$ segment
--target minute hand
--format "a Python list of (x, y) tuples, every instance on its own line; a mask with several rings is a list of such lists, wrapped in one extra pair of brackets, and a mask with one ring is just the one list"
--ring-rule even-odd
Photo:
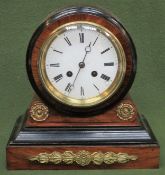
[[(78, 73), (77, 73), (72, 85), (74, 88), (74, 85), (79, 73), (80, 73), (81, 68), (85, 68), (84, 67), (86, 65), (84, 63), (86, 57), (89, 52), (91, 52), (91, 41), (89, 45), (85, 47), (85, 55), (82, 61), (82, 62), (79, 63), (79, 68)], [(81, 67), (81, 65), (84, 65), (83, 67)]]
[(86, 57), (89, 52), (91, 52), (91, 41), (89, 45), (85, 47), (85, 53), (86, 51), (84, 58), (82, 62), (84, 62)]

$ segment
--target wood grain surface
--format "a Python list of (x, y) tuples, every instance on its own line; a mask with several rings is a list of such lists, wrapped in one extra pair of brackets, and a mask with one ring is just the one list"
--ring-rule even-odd
[[(57, 147), (45, 145), (46, 146), (31, 146), (29, 145), (28, 147), (24, 146), (14, 146), (7, 148), (7, 159), (8, 161), (7, 168), (11, 170), (14, 169), (18, 169), (22, 170), (27, 169), (41, 169), (39, 170), (46, 169), (99, 169), (124, 169), (151, 168), (158, 168), (159, 166), (159, 148), (155, 145), (137, 145), (115, 146), (117, 145), (111, 146), (87, 146), (89, 147), (81, 146), (63, 146)], [(83, 167), (74, 163), (74, 164), (69, 165), (63, 164), (56, 165), (52, 164), (42, 164), (35, 162), (33, 162), (29, 161), (30, 158), (39, 154), (40, 153), (52, 153), (53, 151), (57, 151), (61, 153), (65, 151), (72, 151), (76, 153), (77, 152), (81, 150), (85, 150), (91, 152), (91, 153), (100, 151), (104, 153), (107, 152), (123, 153), (127, 153), (130, 155), (135, 155), (139, 158), (137, 160), (126, 162), (128, 163), (117, 163), (109, 165), (102, 163), (104, 164), (98, 165), (93, 165), (92, 163), (88, 165)]]
[[(107, 111), (99, 115), (91, 116), (79, 117), (81, 116), (72, 117), (74, 116), (63, 115), (59, 113), (54, 109), (50, 106), (44, 103), (45, 102), (38, 97), (39, 96), (34, 95), (34, 97), (28, 109), (26, 114), (27, 118), (25, 122), (25, 127), (62, 127), (71, 126), (69, 127), (78, 126), (85, 126), (83, 127), (90, 126), (140, 126), (139, 119), (138, 120), (139, 116), (138, 111), (136, 106), (129, 95), (128, 95), (112, 108), (111, 108)], [(46, 120), (42, 121), (35, 121), (30, 115), (30, 113), (31, 107), (37, 103), (39, 102), (40, 104), (40, 102), (47, 106), (49, 110), (49, 116)], [(123, 120), (118, 117), (117, 114), (117, 107), (123, 103), (132, 105), (134, 109), (134, 113), (131, 118), (127, 120)]]

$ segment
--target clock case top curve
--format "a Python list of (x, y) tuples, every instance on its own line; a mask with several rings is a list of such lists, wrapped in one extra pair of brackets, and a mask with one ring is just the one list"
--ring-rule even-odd
[[(62, 10), (53, 14), (46, 19), (37, 29), (34, 33), (29, 43), (26, 56), (26, 65), (28, 77), (31, 84), (33, 88), (39, 97), (44, 100), (47, 104), (52, 106), (56, 110), (62, 113), (72, 116), (84, 116), (95, 115), (103, 112), (117, 103), (121, 99), (125, 96), (132, 85), (135, 77), (137, 64), (137, 59), (135, 47), (132, 40), (130, 36), (126, 30), (119, 21), (109, 14), (101, 10), (91, 7), (71, 7)], [(105, 27), (110, 27), (112, 31), (111, 32), (115, 33), (116, 37), (118, 38), (122, 45), (126, 55), (126, 60), (127, 64), (126, 73), (122, 84), (114, 95), (105, 101), (101, 103), (94, 106), (88, 107), (75, 107), (66, 105), (55, 99), (49, 94), (47, 92), (44, 88), (39, 78), (37, 69), (38, 65), (37, 66), (37, 61), (39, 54), (39, 50), (46, 35), (42, 33), (44, 33), (46, 28), (50, 26), (49, 31), (52, 25), (56, 24), (57, 26), (70, 22), (75, 21), (86, 20), (90, 22), (94, 22), (99, 23)]]

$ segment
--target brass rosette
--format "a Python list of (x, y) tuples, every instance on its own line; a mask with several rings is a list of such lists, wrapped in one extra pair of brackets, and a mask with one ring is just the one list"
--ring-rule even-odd
[(131, 104), (127, 103), (121, 103), (117, 108), (116, 113), (117, 111), (117, 116), (122, 120), (128, 120), (132, 119), (135, 113), (135, 109), (134, 108)]
[(40, 102), (36, 102), (31, 106), (30, 111), (30, 116), (33, 120), (38, 121), (44, 121), (48, 118), (49, 114), (49, 111), (47, 106)]

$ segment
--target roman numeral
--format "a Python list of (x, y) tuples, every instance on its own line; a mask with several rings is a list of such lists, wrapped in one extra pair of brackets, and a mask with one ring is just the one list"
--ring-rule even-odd
[(110, 77), (106, 76), (108, 75), (103, 74), (99, 77), (102, 78), (104, 80), (109, 81), (110, 79)]
[(81, 96), (84, 96), (84, 88), (81, 86), (80, 90), (81, 94)]
[(54, 63), (56, 64), (50, 64), (50, 67), (60, 67), (60, 64), (58, 63)]
[(84, 43), (84, 33), (79, 33), (80, 41), (80, 43)]
[(94, 83), (93, 85), (96, 89), (98, 92), (98, 94), (99, 92), (100, 94), (99, 89)]
[(64, 77), (62, 76), (64, 75), (60, 74), (55, 77), (54, 78), (54, 79), (57, 83), (59, 81)]
[(93, 45), (93, 47), (98, 39), (98, 37), (97, 37), (94, 42)]
[(66, 37), (64, 38), (68, 45), (71, 46), (72, 45), (68, 38), (69, 37)]
[(69, 82), (65, 89), (66, 92), (70, 93), (72, 89), (72, 84), (70, 83)]
[(64, 53), (58, 50), (54, 49), (52, 50), (58, 53), (62, 54)]
[(114, 62), (110, 62), (108, 63), (104, 63), (104, 66), (114, 66)]
[(103, 54), (111, 49), (109, 48), (105, 49), (105, 50), (100, 53)]

